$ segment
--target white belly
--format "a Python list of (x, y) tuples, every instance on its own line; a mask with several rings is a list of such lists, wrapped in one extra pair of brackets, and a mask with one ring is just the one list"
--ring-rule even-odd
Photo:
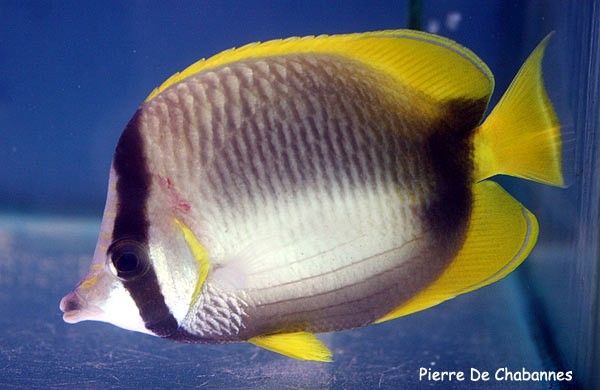
[[(358, 303), (394, 288), (394, 275), (408, 273), (427, 251), (428, 239), (418, 215), (418, 210), (423, 206), (422, 201), (398, 192), (393, 185), (377, 187), (333, 190), (328, 194), (323, 190), (307, 190), (287, 196), (282, 195), (259, 204), (247, 204), (234, 208), (207, 213), (207, 204), (203, 209), (210, 219), (205, 218), (198, 230), (206, 233), (202, 239), (211, 255), (212, 273), (207, 281), (211, 288), (242, 297), (249, 306), (248, 310), (262, 313), (267, 317), (275, 316), (294, 322), (296, 318), (342, 315)], [(383, 312), (396, 302), (384, 301), (379, 310)], [(263, 324), (265, 319), (256, 313), (251, 318)], [(408, 264), (406, 272), (402, 268)]]

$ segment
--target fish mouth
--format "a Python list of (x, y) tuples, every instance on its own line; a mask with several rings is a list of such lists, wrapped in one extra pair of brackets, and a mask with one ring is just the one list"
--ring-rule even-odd
[(67, 323), (72, 324), (77, 323), (84, 320), (83, 315), (82, 317), (82, 312), (78, 310), (74, 311), (65, 312), (63, 315), (63, 320)]
[(60, 309), (63, 313), (63, 320), (68, 323), (72, 324), (87, 320), (92, 320), (96, 319), (102, 315), (102, 310), (96, 306), (89, 304), (74, 290), (62, 298), (59, 305)]

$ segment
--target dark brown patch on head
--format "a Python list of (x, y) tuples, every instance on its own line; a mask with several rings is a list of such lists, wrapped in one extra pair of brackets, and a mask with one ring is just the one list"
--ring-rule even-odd
[(432, 134), (427, 143), (427, 151), (436, 176), (435, 188), (436, 198), (426, 210), (425, 217), (433, 231), (442, 236), (454, 236), (463, 234), (469, 217), (472, 205), (473, 164), (472, 149), (472, 135), (482, 116), (487, 104), (486, 100), (454, 100), (445, 105), (445, 115), (434, 125)]
[[(118, 180), (116, 185), (118, 205), (113, 231), (113, 242), (124, 239), (135, 240), (147, 250), (148, 244), (148, 227), (149, 223), (146, 216), (146, 203), (149, 193), (150, 176), (145, 159), (143, 147), (143, 142), (139, 127), (140, 112), (138, 110), (125, 129), (118, 143), (115, 154), (113, 164)], [(178, 325), (176, 320), (167, 306), (161, 291), (155, 271), (151, 264), (148, 271), (138, 278), (122, 282), (134, 300), (147, 329), (151, 330), (155, 334), (162, 337), (168, 337), (177, 331)]]

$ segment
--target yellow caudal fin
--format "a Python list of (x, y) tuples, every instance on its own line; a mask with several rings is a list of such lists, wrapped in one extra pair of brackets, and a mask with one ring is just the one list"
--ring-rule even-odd
[(479, 288), (494, 282), (506, 276), (522, 263), (532, 250), (537, 240), (538, 226), (535, 216), (496, 183), (491, 181), (485, 181), (473, 185), (474, 204), (465, 241), (462, 248), (439, 278), (424, 290), (376, 322), (382, 322), (423, 310), (459, 295)]
[(311, 333), (305, 332), (295, 332), (293, 333), (284, 333), (253, 337), (248, 342), (263, 348), (295, 359), (322, 362), (332, 362), (332, 353), (324, 344)]
[(225, 51), (207, 59), (198, 61), (182, 71), (173, 75), (151, 93), (145, 100), (149, 101), (166, 89), (191, 76), (236, 62), (275, 56), (294, 55), (311, 55), (320, 54), (337, 56), (361, 63), (389, 76), (402, 86), (417, 90), (437, 102), (445, 102), (458, 99), (483, 102), (484, 109), (493, 89), (494, 79), (488, 67), (471, 51), (448, 39), (431, 34), (409, 30), (389, 30), (354, 34), (310, 36), (299, 38), (293, 38), (248, 44), (242, 47)]
[(523, 178), (551, 185), (563, 186), (564, 182), (561, 164), (561, 135), (559, 121), (543, 85), (542, 72), (542, 60), (545, 49), (551, 37), (551, 33), (536, 48), (523, 65), (501, 100), (475, 134), (474, 143), (475, 167), (475, 180), (479, 181), (497, 174), (504, 174)]

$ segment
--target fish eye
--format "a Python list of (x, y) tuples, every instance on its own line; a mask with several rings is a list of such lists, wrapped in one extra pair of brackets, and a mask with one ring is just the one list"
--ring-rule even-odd
[(137, 241), (128, 239), (124, 239), (116, 241), (110, 246), (108, 251), (109, 267), (115, 276), (123, 280), (131, 280), (144, 274), (148, 268), (148, 259), (146, 247)]

